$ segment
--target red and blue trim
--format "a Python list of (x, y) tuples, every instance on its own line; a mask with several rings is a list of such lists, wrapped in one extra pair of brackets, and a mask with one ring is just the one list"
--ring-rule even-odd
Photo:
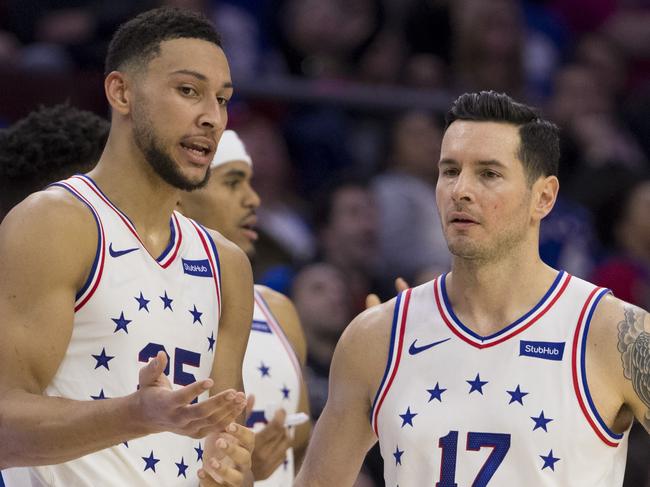
[(220, 266), (219, 261), (218, 254), (215, 243), (207, 230), (192, 219), (187, 219), (193, 226), (200, 240), (206, 255), (207, 256), (215, 286), (217, 296), (218, 314), (219, 318), (221, 315), (221, 288), (220, 284), (221, 280)]
[(398, 295), (396, 300), (391, 333), (387, 364), (384, 375), (377, 392), (371, 410), (371, 424), (374, 432), (378, 437), (378, 416), (382, 405), (391, 387), (397, 373), (401, 359), (402, 354), (404, 337), (410, 299), (412, 289), (408, 289)]
[(605, 424), (594, 403), (588, 385), (586, 371), (586, 361), (587, 339), (591, 321), (596, 308), (600, 300), (612, 291), (605, 288), (595, 288), (590, 294), (584, 304), (579, 317), (574, 336), (572, 351), (572, 371), (574, 390), (581, 409), (586, 419), (598, 437), (608, 446), (617, 447), (625, 435), (615, 433)]
[[(86, 175), (80, 174), (71, 177), (70, 180), (74, 180), (83, 183), (120, 218), (127, 228), (140, 243), (143, 249), (151, 255), (142, 242), (133, 223), (120, 209), (116, 207), (91, 178)], [(171, 234), (169, 243), (167, 247), (159, 257), (150, 256), (163, 268), (168, 268), (175, 259), (178, 254), (182, 241), (182, 232), (175, 215), (173, 213), (170, 222)]]
[(293, 347), (287, 337), (284, 331), (275, 317), (270, 307), (259, 291), (254, 290), (254, 299), (265, 318), (267, 323), (275, 334), (280, 340), (288, 354), (298, 377), (300, 382), (302, 376), (302, 370), (297, 356)]
[(446, 273), (434, 280), (434, 294), (437, 307), (444, 322), (457, 337), (473, 347), (481, 349), (495, 346), (519, 334), (533, 325), (552, 307), (564, 292), (571, 278), (567, 272), (560, 271), (549, 289), (541, 299), (531, 310), (515, 321), (498, 332), (488, 336), (481, 336), (462, 323), (453, 310), (446, 289)]
[(89, 208), (92, 214), (96, 224), (98, 238), (95, 256), (89, 275), (85, 283), (76, 294), (74, 311), (77, 312), (86, 304), (95, 292), (100, 282), (103, 273), (105, 258), (105, 236), (102, 222), (97, 211), (93, 206), (76, 188), (64, 181), (52, 184), (49, 186), (58, 186), (68, 191), (77, 199)]

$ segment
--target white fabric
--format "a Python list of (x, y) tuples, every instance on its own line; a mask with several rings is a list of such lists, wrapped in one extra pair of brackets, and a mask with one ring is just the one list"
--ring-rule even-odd
[(227, 163), (237, 161), (243, 161), (252, 167), (252, 160), (239, 136), (232, 130), (225, 130), (222, 135), (217, 147), (215, 155), (211, 164), (211, 169)]
[[(613, 487), (622, 485), (627, 451), (627, 432), (617, 438), (596, 432), (592, 410), (587, 413), (580, 406), (581, 401), (589, 408), (585, 397), (576, 392), (582, 385), (574, 386), (574, 363), (580, 364), (583, 330), (588, 329), (591, 312), (606, 291), (561, 272), (554, 285), (536, 307), (503, 331), (488, 337), (479, 337), (457, 320), (444, 291), (444, 276), (401, 294), (397, 303), (388, 371), (380, 389), (372, 416), (378, 435), (383, 458), (386, 485), (404, 487), (485, 485), (492, 486), (563, 487)], [(582, 371), (579, 364), (575, 370), (578, 383)]]

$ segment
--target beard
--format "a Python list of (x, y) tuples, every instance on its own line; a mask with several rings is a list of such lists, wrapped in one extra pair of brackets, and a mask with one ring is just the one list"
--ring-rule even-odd
[(144, 106), (138, 110), (134, 110), (133, 114), (134, 130), (134, 138), (136, 145), (143, 153), (147, 162), (164, 181), (173, 187), (185, 191), (191, 191), (202, 188), (208, 183), (211, 171), (207, 170), (203, 179), (199, 181), (195, 181), (188, 178), (179, 170), (178, 166), (166, 150), (163, 149), (163, 145), (155, 133), (151, 120)]

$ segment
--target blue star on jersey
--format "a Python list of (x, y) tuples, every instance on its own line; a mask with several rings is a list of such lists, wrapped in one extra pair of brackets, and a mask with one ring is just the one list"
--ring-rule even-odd
[(260, 367), (258, 367), (258, 369), (260, 372), (262, 377), (270, 377), (270, 368), (266, 366), (265, 366), (263, 362), (262, 361)]
[(556, 462), (560, 460), (561, 459), (553, 456), (553, 452), (551, 449), (547, 456), (539, 455), (541, 459), (545, 462), (544, 463), (541, 469), (543, 470), (548, 467), (549, 468), (554, 471), (554, 466)]
[(97, 396), (89, 396), (94, 400), (102, 400), (107, 398), (102, 388)]
[(138, 306), (138, 311), (142, 310), (143, 309), (149, 313), (148, 304), (151, 301), (144, 297), (142, 292), (141, 291), (139, 297), (134, 297), (134, 299), (138, 302), (139, 308)]
[(539, 428), (541, 428), (546, 432), (548, 432), (547, 428), (547, 424), (552, 421), (553, 421), (553, 419), (544, 417), (544, 412), (543, 409), (538, 417), (531, 417), (531, 418), (535, 423), (533, 430), (534, 431)]
[(427, 391), (430, 395), (428, 402), (430, 402), (435, 399), (436, 399), (440, 402), (442, 402), (442, 393), (444, 393), (447, 389), (439, 387), (439, 383), (436, 383), (435, 387), (432, 389), (427, 389)]
[(122, 330), (126, 333), (128, 334), (128, 324), (132, 322), (132, 320), (125, 319), (124, 312), (122, 311), (119, 318), (110, 318), (113, 320), (116, 325), (116, 329), (115, 327), (114, 333), (116, 333), (120, 330)]
[(216, 341), (214, 338), (214, 332), (212, 332), (210, 337), (207, 337), (207, 339), (209, 343), (208, 351), (214, 351), (214, 346)]
[(144, 472), (145, 471), (149, 469), (151, 469), (154, 473), (156, 470), (156, 465), (160, 460), (155, 458), (153, 452), (154, 451), (151, 451), (149, 456), (147, 457), (141, 457), (145, 462)]
[(101, 354), (97, 355), (92, 355), (96, 361), (95, 369), (102, 367), (107, 368), (105, 369), (110, 370), (108, 362), (114, 358), (114, 356), (108, 356), (106, 353), (105, 348), (102, 348)]
[(470, 394), (475, 391), (478, 391), (482, 396), (483, 394), (483, 389), (482, 391), (483, 386), (487, 384), (489, 382), (487, 381), (481, 381), (480, 376), (481, 375), (477, 373), (476, 378), (473, 380), (466, 380), (466, 381), (470, 386), (469, 394)]
[(410, 408), (411, 407), (408, 407), (405, 413), (399, 415), (402, 419), (402, 423), (401, 427), (403, 428), (407, 424), (413, 427), (413, 418), (419, 413), (411, 413)]
[(194, 305), (192, 310), (188, 310), (190, 314), (192, 314), (193, 319), (193, 323), (197, 322), (202, 325), (201, 316), (203, 313), (197, 310), (196, 305)]
[(175, 463), (178, 469), (178, 473), (177, 477), (180, 477), (182, 474), (184, 478), (187, 478), (186, 471), (188, 467), (188, 465), (184, 464), (184, 458), (181, 458), (181, 459), (180, 463)]
[(170, 309), (168, 310), (173, 311), (172, 305), (173, 299), (169, 298), (166, 291), (165, 291), (163, 296), (159, 296), (160, 298), (163, 302), (163, 310), (166, 309)]
[(523, 405), (523, 397), (529, 394), (528, 392), (524, 392), (520, 390), (520, 385), (517, 385), (516, 389), (512, 391), (506, 391), (511, 397), (509, 404), (512, 404), (513, 402), (517, 402), (522, 405)]
[(281, 391), (283, 395), (283, 399), (287, 399), (287, 401), (290, 397), (290, 391), (285, 384), (281, 390)]
[(197, 454), (197, 462), (200, 461), (202, 461), (203, 455), (203, 450), (200, 443), (199, 443), (197, 448), (194, 448)]
[(393, 455), (395, 458), (395, 464), (397, 465), (401, 465), (401, 458), (404, 452), (404, 451), (399, 450), (399, 446), (396, 446), (396, 450), (393, 454)]

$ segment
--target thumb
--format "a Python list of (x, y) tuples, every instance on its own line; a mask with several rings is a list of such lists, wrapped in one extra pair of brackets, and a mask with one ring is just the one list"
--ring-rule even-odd
[(366, 297), (365, 304), (366, 309), (381, 304), (381, 302), (379, 298), (376, 294), (370, 294)]
[(280, 428), (284, 428), (284, 423), (287, 415), (285, 410), (283, 408), (279, 408), (275, 413), (270, 423), (274, 424)]
[(397, 277), (395, 280), (395, 288), (398, 293), (403, 291), (409, 288), (409, 286), (407, 282), (401, 277)]
[(255, 398), (254, 394), (250, 394), (247, 396), (247, 400), (245, 408), (245, 417), (247, 421), (250, 416), (252, 412), (255, 402)]
[(139, 385), (140, 387), (153, 385), (164, 371), (167, 365), (167, 356), (163, 351), (159, 351), (156, 357), (148, 362), (145, 366), (140, 369), (139, 374)]

